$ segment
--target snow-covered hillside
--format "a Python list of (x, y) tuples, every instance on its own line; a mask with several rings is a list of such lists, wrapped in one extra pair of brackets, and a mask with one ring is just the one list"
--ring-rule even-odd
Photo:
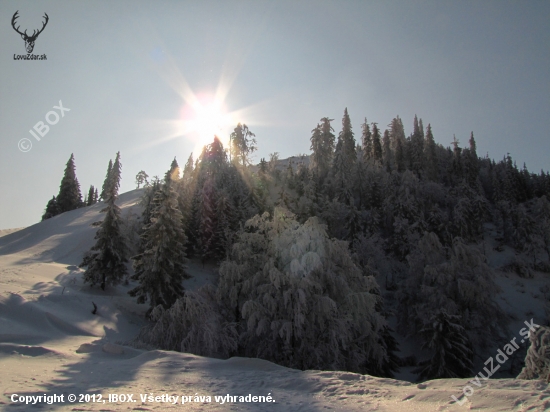
[[(345, 372), (301, 371), (286, 368), (258, 359), (233, 358), (226, 360), (210, 359), (184, 353), (139, 350), (120, 344), (133, 338), (140, 329), (147, 306), (138, 304), (126, 293), (132, 285), (122, 285), (102, 291), (82, 284), (82, 270), (77, 267), (84, 253), (93, 245), (96, 228), (91, 224), (101, 220), (102, 203), (67, 212), (32, 226), (0, 237), (0, 410), (34, 410), (40, 407), (49, 410), (188, 410), (305, 411), (338, 410), (353, 411), (438, 411), (442, 410), (541, 411), (550, 410), (550, 390), (545, 382), (508, 379), (482, 380), (479, 387), (465, 379), (443, 379), (418, 384)], [(503, 305), (509, 305), (511, 312), (517, 309), (517, 326), (530, 316), (527, 307), (531, 292), (526, 291), (524, 303), (515, 301), (514, 274), (508, 278), (502, 277), (498, 280), (504, 290)], [(118, 202), (124, 216), (139, 211), (138, 201), (142, 191), (137, 190), (120, 195)], [(195, 276), (185, 285), (192, 289), (213, 277), (214, 268), (191, 264), (190, 272)], [(20, 402), (22, 396), (63, 395), (64, 402), (31, 406)], [(461, 400), (464, 385), (473, 386), (474, 394), (460, 406), (451, 399), (453, 395)], [(109, 402), (108, 394), (132, 394), (134, 402)], [(99, 402), (78, 402), (80, 394), (103, 395)], [(247, 398), (237, 398), (251, 394), (274, 402), (247, 402)], [(158, 401), (142, 400), (141, 396), (159, 396)], [(177, 406), (168, 402), (167, 395), (177, 397)], [(70, 394), (77, 394), (77, 402), (72, 403), (67, 399)], [(91, 313), (94, 303), (98, 308), (96, 316)], [(543, 282), (535, 276), (534, 282)]]

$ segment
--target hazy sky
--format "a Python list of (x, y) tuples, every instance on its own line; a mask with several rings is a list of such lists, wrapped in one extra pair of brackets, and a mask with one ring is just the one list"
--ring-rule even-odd
[[(150, 176), (163, 175), (175, 155), (182, 167), (188, 156), (210, 137), (200, 135), (195, 128), (195, 98), (204, 106), (221, 99), (230, 118), (219, 124), (226, 139), (232, 123), (245, 122), (257, 137), (256, 161), (276, 151), (283, 157), (309, 152), (311, 131), (321, 118), (329, 115), (338, 134), (344, 108), (348, 108), (357, 140), (364, 117), (384, 128), (397, 114), (403, 119), (407, 135), (411, 132), (415, 113), (432, 127), (436, 141), (448, 147), (454, 135), (466, 146), (470, 131), (474, 131), (479, 154), (501, 159), (508, 151), (520, 167), (525, 161), (530, 171), (550, 170), (550, 1), (341, 1), (131, 1), (0, 1), (0, 159), (1, 187), (0, 228), (27, 226), (39, 221), (48, 199), (57, 194), (67, 159), (74, 153), (77, 175), (84, 195), (90, 184), (102, 186), (109, 160), (120, 150), (122, 159), (122, 192), (135, 189), (135, 174), (143, 168)], [(11, 27), (12, 16), (18, 9), (20, 30), (30, 33), (41, 27), (44, 11), (50, 19), (36, 41), (33, 54), (46, 54), (47, 61), (14, 60), (14, 55), (26, 55), (24, 40)], [(29, 131), (60, 103), (68, 110), (38, 142)], [(22, 152), (17, 144), (26, 137), (33, 145), (29, 152)], [(210, 118), (202, 113), (203, 124)]]

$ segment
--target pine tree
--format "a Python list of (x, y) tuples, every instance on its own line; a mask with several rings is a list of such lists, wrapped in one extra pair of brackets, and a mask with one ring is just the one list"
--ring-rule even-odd
[(61, 182), (60, 189), (58, 196), (56, 197), (57, 203), (60, 213), (76, 209), (81, 206), (81, 202), (82, 196), (81, 197), (80, 187), (76, 178), (75, 171), (74, 156), (72, 153), (70, 158), (66, 165), (64, 176)]
[(145, 171), (141, 170), (136, 176), (136, 179), (137, 189), (139, 189), (141, 185), (148, 185), (148, 177), (149, 177)]
[(433, 315), (420, 332), (425, 339), (421, 349), (429, 349), (433, 353), (432, 357), (419, 363), (419, 367), (412, 372), (419, 373), (419, 380), (450, 378), (466, 378), (471, 376), (473, 367), (473, 350), (471, 342), (469, 341), (464, 329), (460, 324), (460, 316), (447, 314), (443, 309), (438, 314)]
[(107, 285), (116, 285), (126, 278), (127, 274), (127, 270), (126, 266), (127, 260), (126, 256), (127, 250), (124, 237), (121, 230), (121, 224), (120, 209), (116, 204), (120, 182), (121, 172), (120, 153), (117, 153), (115, 162), (110, 171), (111, 178), (108, 184), (105, 188), (105, 199), (106, 207), (102, 210), (106, 215), (95, 237), (96, 243), (84, 258), (80, 266), (86, 268), (84, 275), (84, 282), (93, 286), (99, 283), (103, 291)]
[(106, 200), (108, 187), (110, 186), (111, 175), (111, 171), (113, 166), (112, 160), (109, 160), (108, 168), (106, 176), (103, 184), (102, 189), (100, 196), (101, 201), (102, 200)]
[(61, 213), (58, 206), (57, 201), (55, 196), (53, 196), (48, 202), (44, 213), (42, 217), (42, 221), (43, 221), (50, 218), (55, 216)]
[(150, 306), (147, 315), (160, 304), (166, 310), (180, 297), (183, 296), (184, 288), (181, 281), (190, 278), (187, 272), (185, 248), (187, 240), (182, 223), (182, 215), (178, 208), (177, 195), (174, 189), (175, 184), (171, 177), (171, 173), (167, 172), (161, 188), (156, 192), (153, 203), (154, 205), (149, 224), (145, 226), (142, 236), (144, 243), (143, 252), (133, 257), (135, 273), (131, 278), (138, 281), (139, 285), (128, 292), (132, 296), (137, 296), (137, 303), (149, 302)]
[(98, 190), (99, 189), (95, 188), (94, 197), (94, 204), (98, 202), (99, 199)]

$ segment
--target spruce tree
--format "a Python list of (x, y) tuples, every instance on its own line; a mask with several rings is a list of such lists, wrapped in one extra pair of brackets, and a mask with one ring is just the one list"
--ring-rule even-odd
[(320, 124), (316, 124), (318, 125), (312, 130), (312, 134), (310, 138), (311, 146), (310, 144), (310, 149), (312, 153), (310, 157), (310, 167), (316, 176), (320, 176), (320, 170), (322, 163), (322, 157), (321, 153), (322, 151), (321, 132), (321, 128)]
[(194, 168), (193, 153), (191, 153), (188, 159), (184, 168), (183, 173), (182, 179), (183, 179), (185, 183), (187, 183), (191, 181), (193, 177)]
[(461, 156), (462, 149), (459, 146), (459, 142), (456, 138), (456, 136), (453, 136), (453, 143), (452, 141), (453, 149), (453, 154), (451, 166), (451, 177), (452, 181), (455, 185), (462, 180), (463, 176), (463, 168)]
[(356, 161), (357, 156), (356, 149), (356, 144), (354, 136), (352, 129), (351, 121), (346, 107), (342, 121), (342, 130), (340, 133), (342, 140), (344, 144), (344, 151), (346, 160), (350, 162), (350, 168), (352, 168)]
[(404, 172), (406, 169), (406, 162), (404, 150), (403, 141), (399, 138), (396, 142), (396, 149), (395, 153), (396, 163), (396, 167), (398, 172)]
[(56, 198), (58, 207), (60, 212), (61, 213), (75, 209), (81, 206), (81, 200), (82, 198), (78, 181), (75, 172), (74, 156), (72, 153), (66, 165), (64, 176), (61, 182), (59, 194)]
[[(343, 147), (343, 143), (339, 136), (337, 143), (335, 151), (333, 164), (332, 169), (332, 183), (334, 187), (333, 190), (337, 195), (338, 200), (342, 202), (348, 199), (351, 192), (348, 187), (349, 181), (347, 178), (349, 174), (347, 166)], [(284, 187), (281, 191), (284, 192)]]
[(411, 169), (415, 172), (417, 176), (420, 176), (422, 170), (424, 153), (423, 152), (424, 148), (424, 144), (423, 131), (421, 130), (421, 126), (422, 122), (419, 123), (417, 116), (415, 114), (414, 122), (413, 133), (411, 137), (410, 144), (411, 153), (410, 154)]
[(54, 195), (48, 202), (44, 213), (42, 217), (42, 221), (46, 220), (59, 214), (60, 213), (56, 198)]
[(176, 157), (174, 157), (174, 159), (171, 164), (169, 172), (170, 174), (170, 178), (174, 181), (178, 181), (180, 178), (180, 168), (176, 159)]
[(382, 162), (382, 147), (381, 143), (380, 132), (377, 126), (377, 123), (372, 123), (372, 156), (374, 160), (378, 162)]
[(466, 158), (467, 175), (466, 177), (469, 185), (472, 187), (476, 187), (479, 173), (479, 169), (478, 158), (476, 148), (476, 143), (474, 137), (473, 130), (470, 135), (469, 144), (469, 149), (467, 159)]
[(93, 185), (90, 185), (90, 187), (87, 196), (87, 201), (86, 206), (89, 206), (94, 204), (95, 202), (95, 189)]
[(436, 146), (431, 127), (431, 124), (428, 124), (426, 135), (425, 146), (424, 151), (425, 155), (424, 160), (424, 165), (423, 169), (426, 171), (426, 176), (429, 180), (436, 181), (438, 180), (438, 161), (436, 151)]
[(334, 157), (335, 143), (335, 138), (334, 131), (330, 122), (334, 120), (327, 117), (321, 118), (320, 131), (320, 146), (322, 150), (321, 165), (321, 172), (319, 185), (323, 184), (329, 173), (332, 163)]
[(138, 281), (139, 285), (128, 292), (132, 296), (137, 297), (137, 303), (149, 302), (150, 306), (147, 315), (160, 304), (166, 310), (180, 297), (183, 296), (184, 288), (181, 281), (190, 277), (187, 273), (187, 258), (185, 252), (187, 240), (182, 223), (182, 215), (178, 208), (177, 195), (174, 189), (175, 184), (171, 177), (171, 173), (167, 172), (161, 188), (156, 192), (154, 200), (154, 208), (151, 215), (150, 222), (144, 229), (142, 236), (144, 243), (143, 252), (133, 257), (135, 273), (131, 278)]
[(100, 196), (101, 201), (102, 200), (106, 200), (107, 195), (107, 191), (110, 184), (111, 172), (113, 165), (112, 160), (109, 160), (108, 168), (106, 176), (103, 184), (102, 189)]
[(385, 170), (389, 173), (391, 173), (392, 169), (393, 159), (392, 160), (391, 144), (390, 139), (389, 130), (385, 129), (382, 141), (382, 157), (383, 163)]
[(465, 330), (460, 324), (460, 316), (447, 314), (445, 310), (441, 310), (431, 318), (420, 332), (425, 339), (421, 349), (429, 349), (432, 353), (432, 357), (419, 363), (419, 367), (412, 372), (419, 374), (418, 380), (438, 379), (447, 378), (466, 378), (471, 376), (473, 367), (473, 349)]
[(111, 179), (109, 179), (109, 183), (105, 188), (105, 199), (106, 207), (101, 211), (107, 213), (95, 237), (96, 243), (84, 258), (80, 267), (87, 267), (84, 276), (84, 283), (88, 283), (93, 286), (99, 283), (103, 291), (107, 285), (117, 285), (127, 276), (126, 259), (127, 249), (124, 237), (121, 230), (122, 221), (120, 215), (120, 209), (116, 204), (120, 182), (121, 172), (120, 153), (117, 153), (115, 162), (110, 171)]
[(370, 131), (370, 127), (367, 121), (366, 116), (364, 122), (362, 125), (362, 142), (363, 154), (366, 159), (368, 159), (372, 158), (373, 150), (372, 140), (372, 136)]

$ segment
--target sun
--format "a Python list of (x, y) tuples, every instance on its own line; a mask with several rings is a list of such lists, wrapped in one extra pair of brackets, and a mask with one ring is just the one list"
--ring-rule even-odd
[(204, 145), (212, 143), (214, 136), (218, 136), (225, 146), (228, 141), (230, 130), (233, 120), (231, 114), (227, 111), (223, 101), (217, 99), (213, 96), (203, 94), (196, 96), (192, 103), (188, 103), (181, 109), (181, 119), (185, 134), (192, 138), (195, 144), (197, 149), (201, 150)]

